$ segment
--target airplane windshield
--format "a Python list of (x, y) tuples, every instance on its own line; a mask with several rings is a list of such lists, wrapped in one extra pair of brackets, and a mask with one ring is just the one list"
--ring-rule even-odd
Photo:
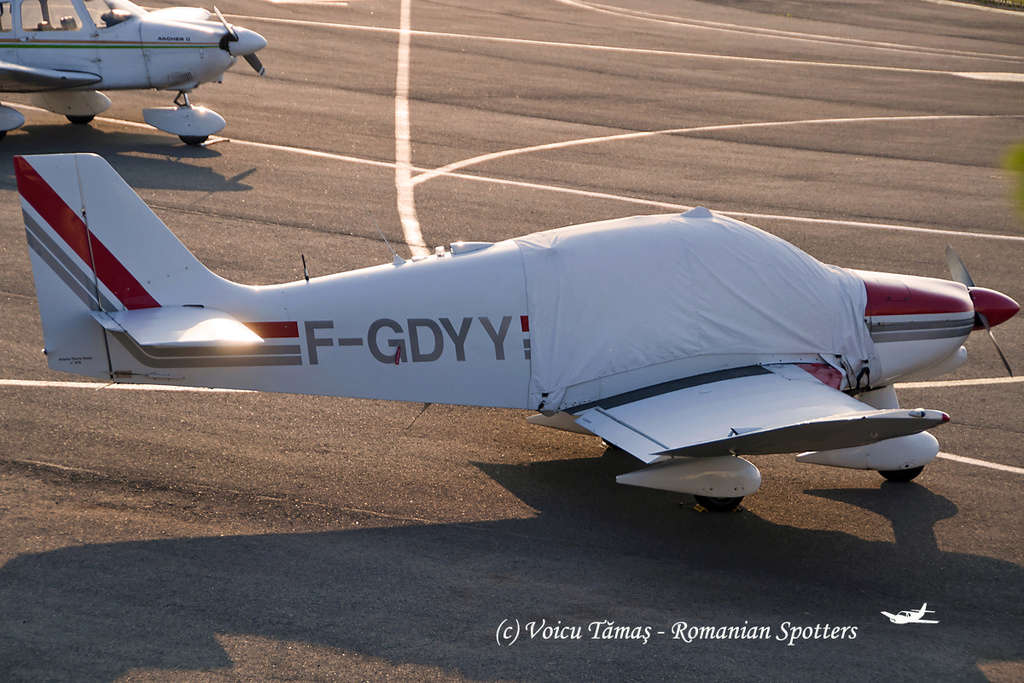
[(82, 26), (77, 13), (70, 0), (23, 0), (21, 7), (21, 19), (22, 29), (29, 32), (40, 31), (78, 31)]

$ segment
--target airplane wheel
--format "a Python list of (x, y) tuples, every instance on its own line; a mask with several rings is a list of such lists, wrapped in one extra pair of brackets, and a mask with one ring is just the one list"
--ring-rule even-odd
[(0, 140), (1, 140), (6, 136), (7, 132), (5, 129), (4, 131), (0, 131)]
[(713, 512), (730, 512), (736, 509), (744, 497), (708, 497), (695, 495), (696, 502), (706, 509)]
[(909, 482), (918, 476), (923, 471), (924, 466), (919, 467), (899, 470), (879, 471), (879, 474), (889, 481), (898, 482)]
[(200, 145), (207, 140), (209, 136), (191, 136), (181, 135), (180, 138), (185, 144), (189, 145), (196, 146)]
[(66, 117), (71, 123), (79, 125), (83, 125), (88, 124), (94, 119), (94, 115), (67, 115)]

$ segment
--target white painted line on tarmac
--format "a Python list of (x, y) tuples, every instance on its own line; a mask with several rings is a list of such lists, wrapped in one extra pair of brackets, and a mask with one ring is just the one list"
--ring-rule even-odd
[(921, 46), (913, 46), (888, 42), (849, 38), (728, 23), (679, 17), (577, 0), (554, 0), (558, 2), (573, 7), (630, 19), (697, 29), (702, 29), (801, 41), (827, 44), (835, 46), (848, 46), (879, 50), (971, 58), (1019, 61), (1024, 61), (1024, 57), (994, 53), (987, 53)]
[[(941, 235), (945, 237), (953, 236), (1016, 242), (1024, 242), (1024, 236), (964, 231), (957, 230), (884, 223), (824, 218), (818, 218), (761, 213), (735, 211), (727, 209), (715, 209), (716, 212), (736, 217), (757, 219), (774, 220), (814, 224), (824, 224), (875, 230), (906, 232)], [(687, 211), (694, 206), (587, 190), (477, 175), (457, 173), (447, 173), (445, 177), (562, 193), (598, 199), (603, 199), (672, 210)]]
[[(0, 379), (0, 386), (70, 388), (119, 390), (164, 391), (219, 393), (256, 393), (250, 390), (196, 387), (169, 385), (90, 382), (36, 380)], [(996, 377), (959, 380), (908, 382), (894, 384), (895, 389), (953, 388), (958, 387), (1024, 383), (1024, 377)]]
[[(112, 390), (190, 392), (213, 393), (258, 393), (245, 390), (141, 384), (116, 384), (92, 382), (0, 379), (0, 387), (45, 388), (73, 389)], [(1003, 471), (1024, 474), (1024, 468), (1016, 467), (940, 452), (937, 457), (972, 465)], [(43, 465), (48, 463), (33, 463)]]
[(966, 78), (978, 80), (1001, 82), (1007, 82), (1024, 83), (1024, 73), (1006, 72), (955, 72), (955, 75)]
[(922, 0), (934, 4), (970, 9), (999, 13), (1006, 15), (1015, 15), (1020, 18), (1024, 18), (1024, 12), (1013, 10), (980, 5), (967, 2), (956, 2), (949, 0)]
[(144, 384), (122, 384), (95, 382), (66, 381), (25, 380), (15, 379), (0, 379), (0, 386), (35, 388), (83, 389), (100, 390), (156, 391), (177, 392), (220, 393), (257, 393), (250, 390), (164, 385)]
[(915, 389), (948, 388), (994, 385), (1009, 384), (1017, 384), (1024, 383), (1024, 377), (996, 377), (992, 378), (984, 378), (953, 380), (924, 381), (896, 383), (892, 386), (897, 389)]
[[(1024, 242), (1024, 236), (954, 230), (941, 228), (827, 218), (821, 218), (715, 209), (720, 213), (742, 218), (773, 220), (812, 224), (823, 224), (866, 229), (940, 235), (944, 237), (960, 237), (1015, 242)], [(568, 187), (456, 172), (447, 172), (445, 177), (588, 197), (676, 211), (686, 211), (694, 206), (628, 196), (592, 191)], [(229, 138), (231, 144), (296, 154), (382, 168), (395, 169), (395, 163), (327, 152), (305, 148)], [(143, 123), (99, 116), (94, 120), (155, 131), (153, 127)], [(48, 113), (53, 113), (38, 107), (16, 103), (7, 103), (15, 108)], [(437, 170), (412, 166), (411, 170), (423, 174)]]
[[(716, 60), (755, 64), (766, 64), (786, 66), (850, 69), (866, 71), (907, 73), (931, 75), (955, 76), (956, 72), (945, 70), (807, 60), (768, 58), (677, 51), (647, 48), (635, 48), (585, 43), (576, 43), (493, 36), (489, 36), (417, 30), (411, 30), (410, 34), (419, 37), (454, 39), (545, 47), (591, 50), (615, 53), (640, 54), (703, 60)], [(385, 27), (256, 16), (252, 15), (226, 14), (233, 19), (323, 28), (386, 33), (399, 33), (397, 29)]]
[(412, 180), (409, 104), (408, 100), (410, 72), (410, 38), (411, 0), (401, 0), (400, 23), (395, 86), (395, 180), (397, 208), (401, 223), (405, 242), (409, 247), (413, 257), (424, 256), (430, 253), (424, 241), (416, 213), (414, 197), (414, 188)]
[(453, 171), (490, 161), (520, 154), (568, 148), (578, 146), (637, 139), (663, 135), (679, 135), (695, 133), (805, 125), (836, 124), (849, 124), (879, 122), (910, 122), (952, 120), (1024, 118), (1024, 115), (910, 115), (826, 118), (723, 124), (644, 131), (580, 138), (518, 148), (512, 148), (460, 160), (418, 175), (413, 178), (414, 185), (425, 182), (435, 177), (448, 174)]
[(1011, 466), (957, 455), (943, 452), (939, 452), (936, 457), (948, 460), (995, 470), (1004, 471), (1020, 474), (1024, 474), (1024, 468)]

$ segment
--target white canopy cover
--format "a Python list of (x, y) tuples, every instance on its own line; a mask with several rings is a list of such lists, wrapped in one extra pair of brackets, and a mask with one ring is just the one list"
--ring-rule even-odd
[(712, 354), (816, 354), (841, 356), (855, 371), (873, 355), (873, 345), (863, 318), (867, 297), (863, 281), (843, 268), (825, 265), (789, 243), (752, 226), (699, 207), (681, 215), (641, 216), (583, 224), (531, 234), (515, 240), (523, 256), (531, 333), (531, 403), (554, 411), (562, 407), (567, 387), (660, 363)]

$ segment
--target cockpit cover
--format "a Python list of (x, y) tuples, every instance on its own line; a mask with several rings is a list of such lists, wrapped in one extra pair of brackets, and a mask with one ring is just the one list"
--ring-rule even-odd
[(698, 208), (681, 215), (642, 216), (591, 223), (536, 233), (516, 239), (524, 260), (531, 339), (531, 403), (550, 411), (562, 408), (567, 387), (660, 363), (711, 354), (816, 354), (841, 356), (855, 370), (873, 354), (873, 346), (863, 318), (867, 296), (862, 282), (849, 271), (821, 263), (789, 243), (742, 222)]

